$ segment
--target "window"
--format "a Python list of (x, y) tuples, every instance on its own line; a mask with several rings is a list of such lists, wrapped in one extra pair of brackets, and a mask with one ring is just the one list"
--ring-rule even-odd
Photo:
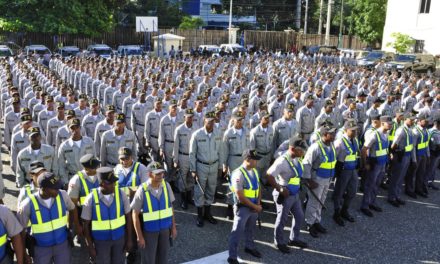
[(420, 10), (419, 13), (424, 13), (428, 14), (430, 11), (431, 0), (421, 0)]
[(414, 53), (423, 53), (424, 49), (424, 40), (416, 40), (414, 48)]

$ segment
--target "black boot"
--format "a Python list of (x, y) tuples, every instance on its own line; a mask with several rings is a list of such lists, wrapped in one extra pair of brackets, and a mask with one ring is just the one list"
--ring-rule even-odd
[(341, 217), (348, 221), (353, 223), (354, 221), (355, 223), (355, 218), (351, 215), (350, 214), (348, 211), (348, 207), (343, 207), (341, 211)]
[(187, 210), (188, 209), (187, 198), (187, 192), (181, 192), (181, 203), (180, 205), (183, 210)]
[(339, 209), (335, 209), (334, 215), (333, 216), (333, 220), (340, 226), (345, 226), (345, 224), (341, 216), (340, 211)]
[(204, 223), (203, 212), (203, 207), (197, 207), (197, 218), (196, 225), (199, 227), (203, 227)]
[(195, 205), (194, 202), (192, 195), (192, 191), (188, 191), (186, 192), (187, 194), (186, 198), (187, 200), (187, 204), (191, 205)]
[(212, 224), (217, 224), (217, 220), (212, 216), (211, 211), (211, 206), (205, 206), (204, 219), (205, 219)]
[(227, 209), (226, 210), (226, 218), (230, 220), (233, 220), (234, 218), (233, 207), (232, 205), (228, 205)]

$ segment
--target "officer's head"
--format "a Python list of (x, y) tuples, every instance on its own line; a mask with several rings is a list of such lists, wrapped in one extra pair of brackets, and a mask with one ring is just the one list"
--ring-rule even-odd
[(250, 150), (248, 149), (243, 152), (242, 156), (244, 160), (244, 164), (248, 166), (246, 167), (256, 168), (258, 160), (262, 159), (261, 158), (260, 155), (259, 157), (256, 150)]
[(40, 195), (41, 193), (43, 199), (51, 198), (55, 198), (59, 194), (59, 190), (63, 187), (62, 184), (61, 180), (52, 173), (50, 172), (43, 172), (38, 176), (37, 181), (38, 185), (40, 188)]
[(164, 173), (165, 171), (161, 163), (153, 161), (147, 167), (148, 176), (149, 176), (151, 182), (155, 183), (159, 183), (163, 181), (164, 177)]
[(116, 111), (114, 105), (106, 105), (106, 113), (107, 121), (108, 119), (109, 123), (113, 123), (114, 119), (115, 111)]
[(120, 164), (125, 168), (129, 168), (132, 166), (133, 162), (132, 150), (129, 148), (125, 147), (121, 147), (118, 151), (119, 159)]
[(191, 108), (187, 108), (185, 111), (184, 116), (186, 125), (188, 126), (192, 126), (193, 122), (194, 110)]
[(125, 127), (125, 114), (121, 113), (117, 114), (115, 119), (114, 122), (115, 129), (119, 131), (123, 131)]
[(177, 100), (175, 99), (171, 99), (170, 101), (169, 108), (169, 112), (172, 117), (176, 116), (177, 112)]
[(306, 105), (308, 108), (312, 108), (314, 104), (314, 99), (313, 95), (311, 95), (307, 97), (306, 101)]
[(232, 116), (234, 121), (234, 128), (237, 129), (241, 129), (243, 126), (243, 121), (244, 117), (243, 113), (238, 111), (239, 112), (237, 112)]
[(32, 126), (32, 119), (31, 115), (27, 114), (22, 114), (20, 118), (22, 127), (24, 131), (28, 131)]
[(36, 187), (39, 187), (38, 182), (38, 176), (47, 171), (44, 166), (44, 164), (40, 161), (32, 161), (29, 168), (29, 173), (31, 177), (32, 181)]
[(99, 166), (100, 166), (100, 162), (94, 155), (90, 154), (86, 154), (80, 158), (80, 162), (81, 164), (84, 168), (88, 176), (91, 176), (96, 175), (96, 171)]
[(68, 121), (68, 127), (70, 131), (71, 135), (73, 139), (80, 139), (81, 137), (81, 123), (79, 119), (77, 118), (73, 118)]
[(357, 124), (355, 119), (348, 119), (344, 124), (344, 129), (347, 135), (350, 139), (352, 139), (356, 137), (357, 131), (358, 129)]
[(320, 132), (322, 140), (324, 143), (328, 144), (334, 141), (336, 132), (336, 128), (335, 128), (331, 126), (325, 125), (320, 128)]
[(270, 121), (270, 116), (268, 112), (266, 111), (262, 111), (260, 112), (261, 114), (261, 120), (260, 122), (263, 127), (264, 128), (265, 128), (269, 125)]
[(419, 125), (424, 128), (428, 126), (429, 124), (429, 116), (425, 114), (419, 114), (417, 118), (418, 122)]
[(285, 105), (284, 112), (284, 118), (287, 120), (292, 120), (294, 116), (294, 108), (295, 108), (294, 104), (290, 103), (288, 103)]
[(116, 177), (112, 168), (108, 167), (102, 167), (97, 169), (97, 176), (99, 184), (100, 187), (103, 194), (109, 194), (114, 193), (115, 188), (115, 184), (118, 180), (118, 177)]
[(307, 148), (307, 145), (305, 141), (300, 138), (296, 136), (294, 136), (289, 139), (289, 146), (288, 151), (291, 157), (294, 158), (299, 157), (297, 158), (302, 158)]
[(389, 131), (392, 127), (392, 120), (391, 116), (381, 116), (380, 119), (382, 129), (386, 132), (387, 131)]
[(212, 132), (214, 127), (215, 121), (215, 113), (213, 112), (206, 112), (204, 118), (204, 125), (205, 129), (209, 132)]
[(41, 135), (40, 128), (38, 127), (33, 127), (30, 129), (29, 138), (31, 146), (36, 147), (42, 146), (41, 145)]
[(414, 125), (414, 121), (416, 118), (415, 114), (410, 112), (408, 113), (406, 113), (404, 117), (405, 121), (404, 120), (405, 125), (409, 127), (409, 128), (413, 126)]
[(99, 111), (100, 108), (99, 105), (98, 99), (94, 98), (90, 100), (91, 111), (93, 115), (97, 115)]
[(161, 97), (157, 97), (154, 103), (154, 107), (156, 111), (157, 112), (161, 112), (162, 110), (162, 99)]

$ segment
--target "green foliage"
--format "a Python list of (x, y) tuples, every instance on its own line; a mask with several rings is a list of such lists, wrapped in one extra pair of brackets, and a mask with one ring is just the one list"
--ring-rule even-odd
[(179, 29), (187, 30), (188, 29), (197, 29), (203, 26), (204, 25), (204, 21), (200, 18), (198, 17), (194, 17), (184, 16), (181, 23), (179, 26)]
[(391, 47), (396, 50), (394, 51), (397, 53), (401, 54), (409, 52), (410, 48), (414, 46), (415, 42), (415, 40), (408, 35), (400, 33), (401, 32), (395, 32), (390, 35), (394, 38), (394, 42), (390, 42), (386, 44), (388, 48), (389, 47)]

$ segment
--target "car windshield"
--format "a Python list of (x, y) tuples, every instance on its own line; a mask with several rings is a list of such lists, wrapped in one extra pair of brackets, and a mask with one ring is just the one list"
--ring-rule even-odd
[(75, 50), (69, 50), (67, 51), (63, 51), (61, 52), (63, 57), (71, 56), (75, 56), (77, 55), (79, 51)]
[(365, 58), (367, 60), (374, 60), (381, 59), (383, 57), (383, 53), (377, 52), (371, 52), (373, 53), (369, 53)]
[(0, 57), (10, 56), (13, 54), (8, 50), (0, 50)]
[(416, 57), (412, 55), (397, 55), (395, 59), (395, 61), (404, 62), (412, 62), (414, 61)]
[(218, 48), (207, 48), (208, 51), (215, 53), (219, 53), (220, 51), (220, 49)]
[(38, 53), (36, 54), (42, 55), (50, 53), (48, 49), (35, 49), (31, 51), (34, 53)]
[(142, 51), (141, 49), (137, 49), (134, 48), (130, 49), (126, 49), (124, 50), (125, 55), (142, 55)]
[(111, 55), (112, 51), (111, 49), (93, 49), (93, 52), (97, 54), (98, 55)]

